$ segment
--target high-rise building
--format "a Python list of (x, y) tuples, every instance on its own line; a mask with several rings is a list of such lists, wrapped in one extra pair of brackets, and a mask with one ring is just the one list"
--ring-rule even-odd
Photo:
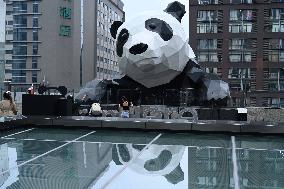
[(4, 42), (5, 40), (5, 8), (6, 10), (5, 2), (2, 0), (0, 0), (0, 42)]
[(43, 82), (51, 86), (58, 86), (63, 85), (70, 89), (78, 90), (80, 86), (80, 37), (81, 31), (80, 22), (81, 24), (80, 15), (81, 11), (80, 6), (80, 1), (76, 0), (71, 0), (43, 1), (39, 0), (29, 1), (30, 0), (16, 1), (6, 0), (6, 30), (5, 79), (12, 87), (12, 91), (26, 91), (31, 84), (38, 85)]
[(125, 17), (125, 12), (124, 14), (123, 8), (124, 4), (119, 0), (97, 0), (97, 40), (96, 47), (97, 51), (96, 58), (97, 63), (96, 67), (97, 71), (97, 79), (107, 79), (119, 73), (117, 58), (116, 51), (116, 41), (112, 37), (110, 33), (110, 28), (113, 21), (124, 21)]
[(31, 84), (37, 85), (44, 83), (50, 86), (58, 86), (63, 85), (70, 89), (78, 90), (89, 81), (95, 78), (109, 78), (118, 73), (117, 59), (115, 52), (115, 41), (111, 36), (109, 30), (113, 21), (118, 20), (124, 20), (123, 3), (119, 0), (86, 0), (82, 1), (78, 0), (59, 0), (54, 2), (37, 0), (33, 1), (14, 1), (6, 0), (6, 28), (5, 81), (11, 86), (13, 91), (26, 91)]
[[(2, 92), (3, 89), (4, 91), (4, 81), (5, 71), (4, 73), (5, 67), (5, 44), (4, 42), (0, 42), (0, 91)], [(1, 100), (1, 96), (0, 98)]]
[(237, 106), (247, 105), (248, 106), (284, 106), (284, 0), (191, 0), (189, 9), (190, 15), (190, 44), (194, 51), (200, 64), (205, 68), (207, 72), (212, 72), (217, 74), (230, 84), (232, 100), (232, 105)]

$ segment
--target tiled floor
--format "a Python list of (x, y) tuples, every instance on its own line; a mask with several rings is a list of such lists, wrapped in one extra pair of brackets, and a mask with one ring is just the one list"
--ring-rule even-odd
[(0, 133), (0, 188), (15, 189), (101, 189), (161, 189), (214, 188), (223, 189), (232, 188), (236, 189), (243, 188), (263, 188), (276, 189), (284, 188), (284, 138), (270, 137), (235, 136), (219, 135), (171, 134), (148, 132), (104, 131), (31, 128)]

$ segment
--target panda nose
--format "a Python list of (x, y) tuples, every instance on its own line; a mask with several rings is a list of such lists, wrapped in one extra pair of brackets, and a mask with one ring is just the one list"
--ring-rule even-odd
[(147, 50), (148, 49), (148, 45), (146, 44), (141, 43), (136, 45), (135, 45), (130, 48), (129, 51), (130, 53), (134, 55), (141, 54)]

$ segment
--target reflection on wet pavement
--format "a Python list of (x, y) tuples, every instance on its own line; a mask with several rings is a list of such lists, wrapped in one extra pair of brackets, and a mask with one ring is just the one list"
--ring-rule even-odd
[[(284, 138), (266, 137), (235, 136), (235, 150), (232, 146), (231, 136), (225, 135), (166, 134), (156, 137), (160, 133), (148, 133), (113, 131), (98, 131), (80, 139), (38, 158), (35, 158), (91, 131), (87, 130), (62, 130), (62, 134), (56, 130), (48, 129), (36, 129), (23, 134), (19, 134), (7, 139), (3, 138), (0, 142), (0, 189), (6, 189), (79, 189), (100, 189), (104, 188), (111, 189), (136, 189), (155, 188), (172, 189), (199, 188), (267, 188), (272, 189), (284, 188)], [(232, 158), (235, 152), (236, 159)], [(17, 166), (22, 163), (22, 166)]]

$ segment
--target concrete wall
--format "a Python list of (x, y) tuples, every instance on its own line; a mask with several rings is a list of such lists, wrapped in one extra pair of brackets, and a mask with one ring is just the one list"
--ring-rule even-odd
[(284, 109), (269, 109), (253, 107), (247, 108), (248, 112), (247, 111), (247, 116), (248, 122), (263, 122), (261, 121), (268, 122), (273, 122), (275, 123), (284, 122)]
[(82, 71), (83, 87), (86, 82), (93, 80), (96, 76), (96, 63), (97, 51), (96, 47), (97, 41), (97, 1), (91, 0), (84, 0), (84, 10), (83, 17), (84, 15), (83, 26), (83, 32), (84, 30), (83, 37), (84, 35), (83, 42), (84, 46), (83, 47), (83, 56), (82, 67)]
[[(4, 89), (4, 85), (5, 73), (5, 44), (4, 42), (0, 42), (0, 90), (3, 89)], [(2, 95), (1, 93), (0, 95)]]
[[(39, 32), (39, 40), (43, 42), (39, 46), (39, 53), (41, 56), (38, 62), (38, 66), (41, 70), (38, 79), (39, 82), (43, 81), (45, 75), (46, 82), (47, 80), (50, 86), (58, 86), (63, 85), (70, 89), (79, 90), (80, 85), (79, 82), (79, 75), (80, 53), (80, 1), (76, 0), (77, 1), (52, 1), (52, 3), (49, 1), (41, 1), (40, 8), (40, 12), (42, 12), (42, 15), (39, 20), (39, 25), (43, 27)], [(65, 19), (60, 16), (60, 6), (65, 7), (72, 8), (72, 19)], [(61, 24), (71, 26), (71, 36), (69, 37), (59, 35), (60, 27)]]

